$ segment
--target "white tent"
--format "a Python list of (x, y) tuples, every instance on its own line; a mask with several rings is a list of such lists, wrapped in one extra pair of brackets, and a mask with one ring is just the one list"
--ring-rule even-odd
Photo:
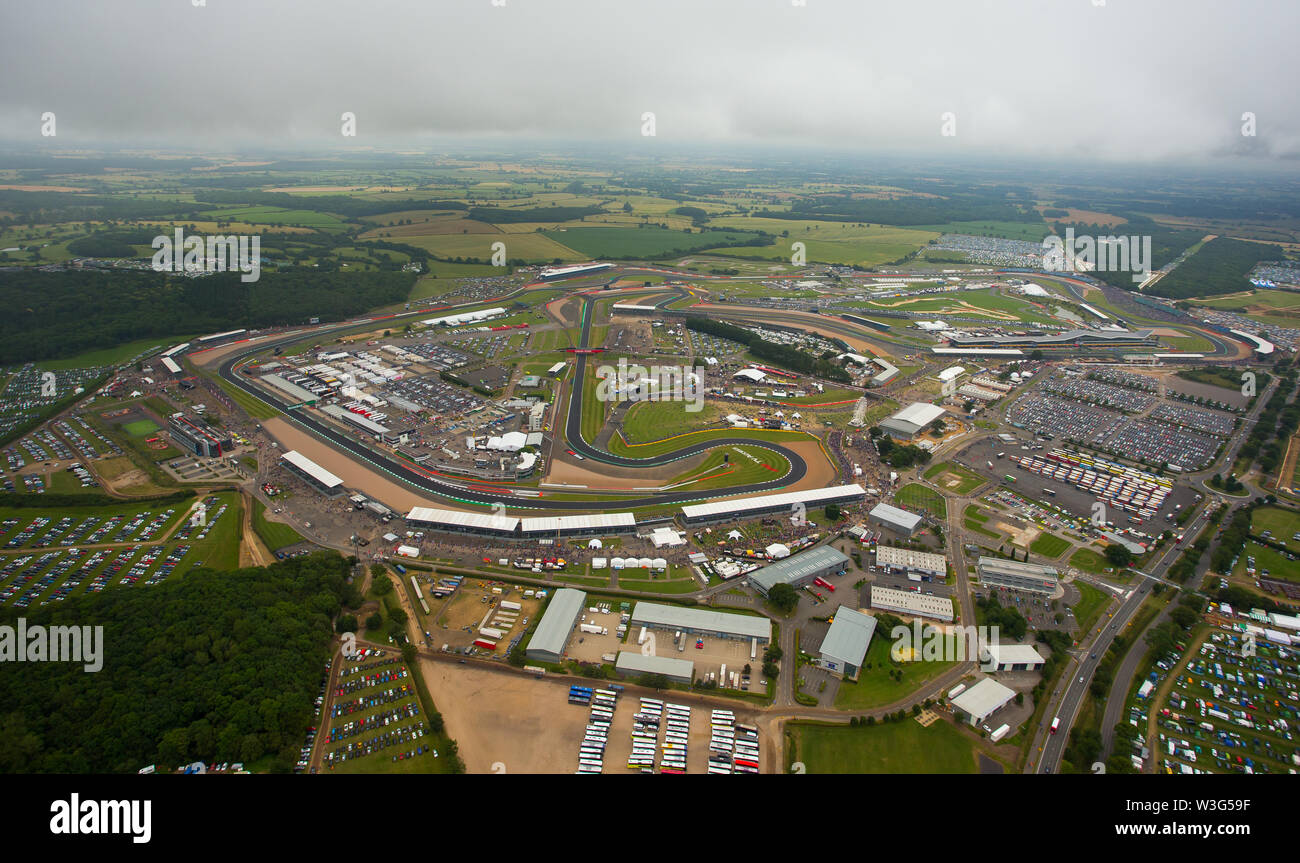
[(743, 535), (740, 531), (736, 530), (731, 530), (727, 535), (727, 539), (737, 540), (742, 539)]
[(592, 560), (592, 569), (604, 569), (607, 567), (608, 563), (607, 559), (603, 557), (594, 557)]
[(658, 571), (666, 571), (668, 564), (665, 558), (656, 558), (651, 561), (651, 568)]
[(640, 568), (652, 568), (653, 562), (649, 557), (644, 557), (636, 560), (635, 565)]
[(626, 564), (626, 560), (621, 557), (614, 557), (611, 561), (611, 569), (620, 570), (624, 568)]
[(603, 542), (599, 539), (591, 539), (586, 546), (590, 549), (599, 549), (603, 547)]
[(651, 535), (651, 540), (656, 548), (681, 546), (685, 544), (685, 540), (679, 532), (670, 527), (659, 527), (654, 529)]
[(770, 558), (774, 560), (779, 560), (790, 556), (791, 552), (788, 546), (779, 543), (775, 543), (766, 547), (765, 551)]

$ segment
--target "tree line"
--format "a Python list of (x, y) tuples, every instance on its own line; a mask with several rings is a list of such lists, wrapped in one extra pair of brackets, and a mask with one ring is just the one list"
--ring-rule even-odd
[(176, 334), (298, 324), (315, 315), (323, 321), (340, 320), (376, 307), (405, 301), (417, 277), (415, 273), (397, 272), (326, 273), (303, 270), (264, 272), (258, 282), (241, 282), (239, 273), (216, 273), (195, 279), (145, 271), (114, 272), (82, 271), (0, 271), (0, 300), (7, 312), (0, 321), (0, 364), (64, 357), (153, 337), (166, 338)]

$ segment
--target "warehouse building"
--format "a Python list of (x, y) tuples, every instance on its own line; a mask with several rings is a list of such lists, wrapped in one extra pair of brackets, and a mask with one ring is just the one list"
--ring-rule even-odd
[(850, 559), (831, 546), (820, 546), (765, 567), (749, 575), (749, 582), (765, 597), (776, 584), (785, 583), (797, 588), (809, 583), (819, 576), (823, 578), (843, 573), (847, 568)]
[(344, 493), (343, 480), (296, 451), (291, 450), (282, 454), (281, 463), (292, 472), (296, 474), (314, 488), (329, 497), (336, 497)]
[(555, 591), (525, 650), (525, 655), (531, 659), (557, 663), (563, 659), (566, 645), (585, 603), (586, 592), (569, 588), (562, 588)]
[(1033, 646), (1028, 644), (1011, 644), (991, 643), (980, 646), (980, 659), (983, 669), (987, 671), (1041, 671), (1046, 659), (1039, 654)]
[(835, 612), (830, 628), (823, 640), (816, 664), (842, 679), (857, 680), (877, 625), (876, 618), (860, 611), (841, 606)]
[(880, 503), (871, 510), (868, 515), (869, 522), (904, 536), (912, 536), (922, 524), (922, 518), (919, 514), (906, 511), (884, 503)]
[(878, 545), (876, 549), (876, 563), (888, 573), (906, 575), (910, 580), (930, 581), (947, 578), (947, 562), (945, 556), (928, 552)]
[(195, 421), (178, 412), (172, 415), (168, 421), (169, 436), (183, 449), (198, 456), (209, 458), (215, 458), (223, 456), (233, 448), (233, 443), (229, 434)]
[(951, 700), (951, 705), (958, 714), (965, 715), (970, 726), (977, 726), (983, 723), (998, 710), (1014, 699), (1015, 692), (992, 678), (986, 677)]
[(1054, 567), (1021, 561), (1015, 561), (983, 556), (979, 559), (977, 570), (980, 582), (986, 585), (1002, 587), (1047, 595), (1054, 595), (1059, 589), (1058, 571)]
[(803, 491), (736, 499), (728, 499), (681, 507), (685, 524), (696, 524), (720, 521), (734, 521), (778, 512), (806, 514), (808, 510), (834, 503), (840, 504), (860, 502), (866, 493), (862, 485), (853, 484)]
[(900, 590), (873, 585), (870, 588), (870, 605), (872, 609), (902, 614), (914, 617), (923, 617), (938, 620), (942, 622), (952, 622), (954, 618), (953, 604), (950, 598), (927, 595), (915, 591)]
[(909, 441), (937, 419), (947, 416), (947, 412), (943, 407), (929, 403), (915, 402), (879, 423), (880, 428), (896, 439)]
[(623, 677), (647, 675), (662, 675), (671, 681), (688, 685), (693, 682), (694, 672), (694, 665), (693, 661), (664, 656), (648, 655), (632, 651), (619, 651), (614, 668)]
[(633, 628), (640, 626), (660, 630), (680, 631), (688, 634), (742, 640), (757, 639), (760, 644), (765, 644), (771, 639), (771, 621), (764, 617), (682, 607), (650, 602), (639, 601), (634, 606), (629, 626)]

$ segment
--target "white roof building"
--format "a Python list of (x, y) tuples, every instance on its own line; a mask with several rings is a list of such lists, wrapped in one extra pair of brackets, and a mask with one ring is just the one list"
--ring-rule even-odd
[(947, 382), (955, 379), (966, 372), (965, 368), (961, 366), (952, 366), (940, 372), (937, 377), (942, 382)]
[(1032, 645), (1012, 643), (1005, 644), (997, 643), (989, 643), (981, 646), (981, 662), (990, 662), (995, 670), (1000, 671), (1038, 670), (1044, 665), (1045, 659)]
[(919, 528), (922, 522), (922, 517), (918, 514), (906, 511), (885, 503), (879, 503), (869, 512), (868, 517), (871, 522), (902, 534), (911, 535)]
[(677, 531), (670, 527), (656, 527), (651, 534), (651, 541), (656, 549), (664, 547), (673, 547), (685, 545), (686, 541), (682, 535)]
[(947, 564), (945, 555), (909, 549), (905, 549), (881, 545), (876, 546), (876, 563), (888, 570), (899, 570), (922, 573), (934, 576), (946, 576)]
[(767, 377), (765, 373), (757, 369), (743, 369), (733, 374), (733, 379), (739, 378), (748, 380), (752, 382), (759, 382), (763, 380)]
[(999, 709), (1015, 698), (1015, 692), (992, 678), (986, 677), (951, 700), (952, 707), (968, 715), (971, 726), (978, 726)]
[(914, 402), (880, 423), (881, 428), (889, 432), (891, 436), (909, 438), (914, 436), (937, 419), (946, 416), (947, 412), (943, 407), (928, 403)]
[(744, 498), (730, 498), (702, 504), (687, 505), (682, 507), (684, 519), (687, 523), (726, 519), (733, 521), (766, 513), (784, 510), (788, 513), (800, 511), (796, 505), (802, 505), (804, 513), (816, 506), (823, 506), (830, 503), (849, 503), (859, 501), (866, 493), (862, 485), (853, 484), (825, 488)]
[(917, 617), (931, 618), (944, 622), (953, 622), (954, 616), (952, 598), (927, 595), (916, 591), (900, 590), (872, 585), (870, 589), (872, 608)]

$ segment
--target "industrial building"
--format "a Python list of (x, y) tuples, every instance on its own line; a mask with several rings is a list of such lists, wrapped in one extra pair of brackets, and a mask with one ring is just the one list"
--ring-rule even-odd
[(929, 595), (909, 590), (900, 590), (873, 585), (870, 588), (870, 605), (872, 609), (902, 614), (914, 617), (923, 617), (938, 620), (942, 622), (951, 622), (955, 619), (951, 598)]
[(982, 645), (980, 649), (980, 660), (985, 670), (1006, 671), (1041, 671), (1046, 659), (1039, 654), (1033, 646), (1028, 644), (1011, 644), (991, 643)]
[(1061, 353), (1090, 351), (1127, 350), (1140, 346), (1157, 347), (1158, 341), (1151, 330), (1130, 330), (1114, 327), (1101, 329), (1074, 329), (1063, 331), (1008, 335), (995, 335), (955, 333), (949, 338), (949, 345), (958, 348), (986, 348), (1040, 350)]
[(951, 700), (951, 704), (956, 711), (965, 715), (971, 726), (977, 726), (983, 723), (998, 710), (1014, 699), (1015, 692), (992, 678), (986, 677)]
[(296, 451), (292, 450), (282, 453), (281, 461), (289, 470), (297, 475), (314, 488), (329, 497), (335, 497), (344, 493), (343, 480)]
[(1011, 560), (981, 556), (977, 568), (979, 581), (986, 585), (996, 586), (1048, 595), (1056, 594), (1059, 587), (1058, 571), (1055, 567)]
[(771, 639), (771, 621), (764, 617), (676, 606), (650, 602), (640, 601), (635, 604), (630, 620), (630, 628), (642, 626), (652, 629), (678, 631), (693, 635), (745, 640), (756, 638), (761, 646)]
[(929, 403), (915, 402), (880, 422), (879, 426), (893, 438), (910, 441), (919, 433), (937, 419), (947, 416), (947, 412), (943, 407)]
[(725, 499), (703, 504), (689, 505), (681, 507), (685, 524), (696, 524), (720, 521), (733, 521), (778, 512), (806, 512), (811, 509), (833, 503), (859, 503), (865, 495), (865, 489), (861, 485), (853, 484), (803, 491), (736, 499)]
[(877, 625), (876, 618), (860, 611), (841, 606), (835, 612), (830, 628), (823, 640), (816, 664), (842, 679), (857, 680)]
[(688, 685), (692, 683), (694, 675), (694, 665), (693, 661), (663, 656), (649, 655), (631, 651), (620, 651), (617, 656), (615, 670), (624, 677), (645, 675), (662, 675), (671, 681)]
[(912, 536), (922, 523), (922, 517), (918, 514), (906, 511), (884, 503), (879, 503), (868, 513), (868, 521), (879, 526), (905, 536)]
[(525, 650), (525, 655), (530, 659), (558, 663), (563, 659), (566, 645), (585, 603), (587, 593), (571, 588), (560, 588), (554, 593)]
[(908, 549), (879, 545), (876, 548), (876, 564), (882, 567), (887, 573), (904, 575), (915, 581), (930, 581), (947, 578), (947, 561), (944, 555)]
[(168, 422), (169, 436), (183, 449), (201, 457), (214, 458), (223, 456), (233, 448), (233, 443), (229, 433), (221, 431), (202, 423), (190, 419), (183, 413), (178, 412), (170, 416)]
[(763, 596), (767, 596), (774, 585), (784, 583), (796, 588), (811, 582), (816, 578), (839, 574), (846, 570), (850, 559), (831, 546), (820, 546), (813, 549), (785, 559), (756, 571), (749, 576), (749, 581)]

